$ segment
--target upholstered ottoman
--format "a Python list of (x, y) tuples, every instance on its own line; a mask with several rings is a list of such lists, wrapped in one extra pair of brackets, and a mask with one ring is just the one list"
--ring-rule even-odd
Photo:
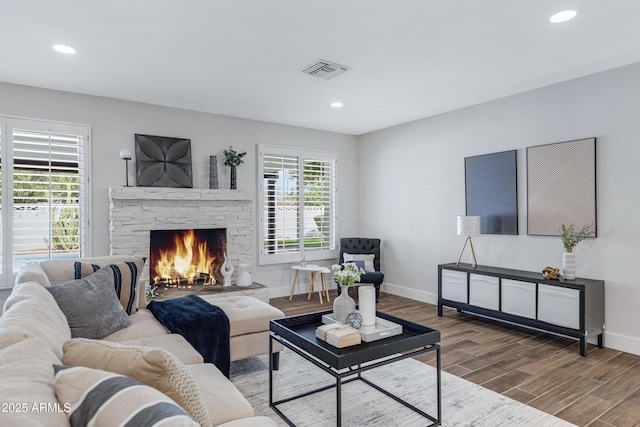
[[(231, 362), (263, 354), (268, 354), (269, 350), (270, 320), (285, 317), (283, 312), (267, 303), (252, 297), (244, 296), (232, 296), (206, 295), (201, 297), (208, 302), (221, 308), (229, 318), (230, 330), (230, 350)], [(279, 353), (283, 348), (282, 344), (274, 343), (273, 356), (274, 368), (278, 368)]]

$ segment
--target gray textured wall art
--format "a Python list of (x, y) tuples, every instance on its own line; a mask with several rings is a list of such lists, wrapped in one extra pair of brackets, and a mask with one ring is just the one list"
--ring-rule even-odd
[(190, 139), (135, 134), (136, 148), (136, 162), (137, 186), (185, 188), (192, 188), (192, 172)]

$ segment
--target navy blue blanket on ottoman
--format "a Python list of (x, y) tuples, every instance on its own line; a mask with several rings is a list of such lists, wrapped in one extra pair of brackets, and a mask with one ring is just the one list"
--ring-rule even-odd
[(182, 335), (203, 357), (206, 363), (213, 363), (228, 379), (230, 366), (230, 346), (229, 342), (230, 334), (229, 321), (227, 316), (222, 309), (209, 303), (194, 294), (183, 297), (161, 301), (151, 301), (147, 306), (159, 322), (172, 332)]

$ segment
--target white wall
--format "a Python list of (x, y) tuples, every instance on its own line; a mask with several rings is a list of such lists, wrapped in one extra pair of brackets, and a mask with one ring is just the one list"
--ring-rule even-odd
[[(590, 137), (597, 137), (597, 208), (598, 238), (581, 243), (576, 249), (577, 276), (606, 280), (606, 346), (640, 354), (640, 283), (638, 269), (640, 230), (636, 222), (640, 209), (640, 115), (640, 63), (632, 65), (375, 132), (359, 137), (361, 169), (358, 185), (359, 203), (362, 207), (359, 234), (380, 237), (383, 241), (383, 268), (387, 290), (391, 292), (434, 303), (437, 299), (437, 264), (457, 261), (465, 239), (455, 233), (455, 216), (465, 213), (464, 157), (514, 149), (518, 149), (519, 236), (479, 236), (473, 240), (480, 264), (540, 272), (547, 265), (560, 267), (563, 248), (560, 237), (527, 237), (526, 220), (526, 147)], [(470, 262), (468, 249), (462, 261)]]
[[(108, 188), (125, 184), (125, 166), (118, 153), (123, 147), (135, 152), (134, 137), (135, 133), (187, 138), (191, 138), (194, 188), (209, 188), (209, 155), (218, 155), (219, 188), (229, 188), (229, 168), (223, 165), (223, 150), (231, 145), (238, 151), (248, 151), (245, 161), (238, 169), (238, 189), (256, 191), (256, 144), (266, 144), (326, 150), (338, 152), (341, 164), (356, 166), (338, 168), (338, 182), (357, 182), (357, 138), (347, 135), (165, 107), (10, 84), (0, 83), (0, 115), (14, 116), (92, 125), (93, 182), (92, 227), (93, 237), (91, 247), (93, 256), (108, 254)], [(256, 267), (254, 280), (272, 287), (272, 296), (288, 295), (291, 281), (289, 264)], [(357, 228), (357, 208), (352, 201), (357, 198), (355, 186), (344, 186), (338, 194), (339, 233), (352, 234)], [(130, 161), (130, 184), (135, 183), (135, 163)], [(4, 299), (0, 293), (0, 302)]]

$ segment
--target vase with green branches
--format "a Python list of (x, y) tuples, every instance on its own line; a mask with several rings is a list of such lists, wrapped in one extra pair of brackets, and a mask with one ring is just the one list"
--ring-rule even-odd
[(576, 230), (574, 224), (570, 224), (569, 227), (562, 223), (560, 230), (563, 244), (567, 252), (572, 252), (574, 247), (578, 245), (581, 241), (593, 234), (589, 225), (583, 226), (580, 230)]
[(229, 148), (224, 150), (225, 160), (225, 165), (231, 167), (230, 189), (237, 189), (236, 168), (245, 161), (241, 159), (248, 153), (244, 152), (239, 152), (235, 151), (231, 145)]
[(571, 224), (567, 226), (563, 223), (560, 228), (560, 234), (566, 251), (563, 255), (562, 260), (562, 265), (563, 275), (566, 280), (571, 280), (575, 279), (575, 255), (573, 252), (573, 248), (579, 244), (580, 242), (593, 234), (590, 226), (586, 225), (576, 231), (575, 225)]

